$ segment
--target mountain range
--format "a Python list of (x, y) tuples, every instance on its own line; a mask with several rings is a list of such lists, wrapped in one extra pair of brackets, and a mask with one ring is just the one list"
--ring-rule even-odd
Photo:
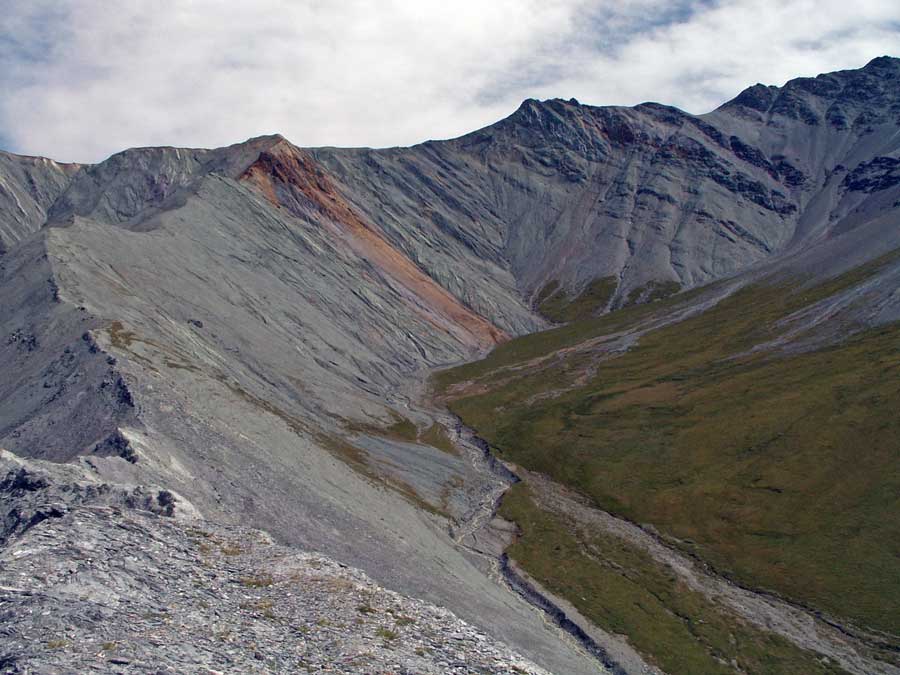
[[(170, 605), (167, 587), (145, 586), (166, 558), (153, 555), (112, 594), (102, 590), (88, 552), (52, 538), (81, 523), (83, 542), (109, 542), (141, 512), (152, 540), (202, 530), (222, 540), (247, 527), (294, 551), (317, 552), (364, 572), (380, 586), (446, 609), (525, 658), (514, 667), (555, 672), (900, 672), (898, 423), (900, 339), (900, 59), (880, 56), (863, 68), (750, 88), (705, 116), (650, 102), (630, 108), (585, 106), (573, 100), (526, 101), (508, 118), (459, 138), (391, 149), (299, 148), (277, 134), (218, 149), (133, 148), (89, 166), (0, 152), (0, 447), (4, 448), (2, 558), (9, 571), (38, 555), (57, 571), (26, 593), (11, 576), (0, 589), (8, 630), (0, 635), (0, 662), (8, 672), (63, 672), (96, 666), (151, 673), (152, 652), (134, 656), (139, 635), (117, 636), (117, 618), (131, 606)], [(115, 609), (92, 624), (116, 650), (79, 649), (79, 616), (95, 605)], [(436, 657), (408, 652), (399, 672), (453, 672)], [(196, 536), (195, 563), (228, 572), (228, 543), (205, 562)], [(382, 626), (367, 648), (383, 650), (404, 631)], [(31, 618), (38, 594), (60, 636)], [(224, 656), (211, 647), (201, 662), (213, 670)], [(211, 607), (189, 623), (215, 626)], [(263, 653), (258, 672), (279, 672)], [(264, 624), (259, 606), (240, 608)]]

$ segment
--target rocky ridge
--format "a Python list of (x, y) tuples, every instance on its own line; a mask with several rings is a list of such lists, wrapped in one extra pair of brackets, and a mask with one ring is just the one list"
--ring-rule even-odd
[(0, 569), (0, 672), (43, 674), (70, 672), (169, 673), (281, 673), (285, 672), (384, 673), (547, 673), (443, 609), (379, 587), (362, 572), (320, 555), (277, 545), (270, 536), (258, 530), (219, 526), (202, 519), (185, 499), (169, 492), (104, 484), (79, 467), (26, 462), (0, 450), (0, 499), (8, 515), (2, 532), (4, 544)]
[[(393, 241), (473, 307), (482, 307), (473, 290), (464, 288), (461, 265), (472, 258), (508, 265), (520, 292), (529, 299), (554, 280), (574, 294), (598, 277), (616, 280), (609, 306), (621, 306), (652, 284), (670, 282), (684, 289), (740, 272), (756, 263), (779, 258), (890, 212), (897, 199), (893, 170), (899, 143), (896, 131), (900, 118), (900, 60), (886, 57), (873, 60), (865, 68), (793, 80), (782, 87), (753, 86), (710, 114), (694, 116), (672, 107), (649, 102), (631, 108), (586, 106), (574, 100), (525, 101), (513, 116), (457, 139), (388, 150), (318, 149), (313, 156), (335, 175), (349, 200), (383, 227)], [(457, 252), (453, 260), (443, 261), (440, 252), (448, 248)]]

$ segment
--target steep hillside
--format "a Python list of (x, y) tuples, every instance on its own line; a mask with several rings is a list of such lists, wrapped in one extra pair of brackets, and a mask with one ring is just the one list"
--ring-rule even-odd
[(325, 553), (362, 568), (382, 584), (447, 607), (556, 672), (596, 673), (598, 663), (493, 577), (490, 560), (459, 545), (450, 531), (480, 512), (506, 480), (489, 471), (480, 450), (450, 452), (417, 439), (416, 425), (440, 446), (445, 435), (435, 413), (408, 409), (401, 388), (420, 369), (482, 351), (505, 337), (503, 331), (470, 310), (394, 249), (376, 229), (331, 201), (327, 188), (302, 152), (276, 136), (218, 151), (138, 148), (79, 172), (49, 211), (49, 224), (0, 258), (0, 313), (5, 325), (0, 357), (11, 376), (0, 380), (0, 445), (23, 457), (77, 463), (106, 482), (161, 485), (187, 496), (213, 522), (264, 528), (286, 543)]

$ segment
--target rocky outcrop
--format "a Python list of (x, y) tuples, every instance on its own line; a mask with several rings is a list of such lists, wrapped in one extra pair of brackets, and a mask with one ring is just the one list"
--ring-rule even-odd
[(5, 515), (0, 534), (0, 617), (0, 668), (5, 673), (101, 672), (162, 673), (285, 673), (326, 669), (330, 672), (463, 673), (528, 673), (542, 675), (546, 672), (445, 610), (384, 589), (361, 572), (318, 554), (276, 545), (268, 534), (244, 528), (219, 527), (202, 519), (183, 498), (168, 491), (101, 483), (71, 467), (25, 462), (0, 449), (0, 508)]

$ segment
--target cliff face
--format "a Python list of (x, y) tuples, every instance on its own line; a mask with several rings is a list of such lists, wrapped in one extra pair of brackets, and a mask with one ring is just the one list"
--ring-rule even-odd
[[(546, 629), (540, 617), (494, 581), (488, 563), (460, 546), (445, 530), (483, 515), (502, 479), (486, 474), (478, 456), (460, 458), (441, 450), (440, 414), (415, 406), (421, 371), (472, 357), (508, 339), (549, 325), (533, 308), (542, 289), (575, 296), (596, 279), (611, 279), (611, 292), (585, 311), (598, 311), (764, 267), (792, 275), (828, 277), (898, 247), (900, 60), (879, 58), (864, 69), (794, 81), (781, 88), (755, 86), (709, 115), (697, 117), (655, 103), (629, 108), (594, 108), (571, 101), (526, 101), (511, 117), (461, 138), (396, 149), (299, 149), (277, 135), (214, 150), (147, 148), (127, 150), (93, 166), (60, 165), (46, 160), (0, 155), (0, 362), (11, 376), (0, 378), (0, 445), (24, 457), (76, 463), (104, 480), (171, 487), (212, 519), (267, 529), (285, 542), (316, 549), (362, 568), (386, 585), (447, 606), (553, 671), (593, 672), (595, 662)], [(821, 307), (817, 317), (835, 317), (844, 309), (875, 323), (897, 318), (896, 264), (863, 294)]]

